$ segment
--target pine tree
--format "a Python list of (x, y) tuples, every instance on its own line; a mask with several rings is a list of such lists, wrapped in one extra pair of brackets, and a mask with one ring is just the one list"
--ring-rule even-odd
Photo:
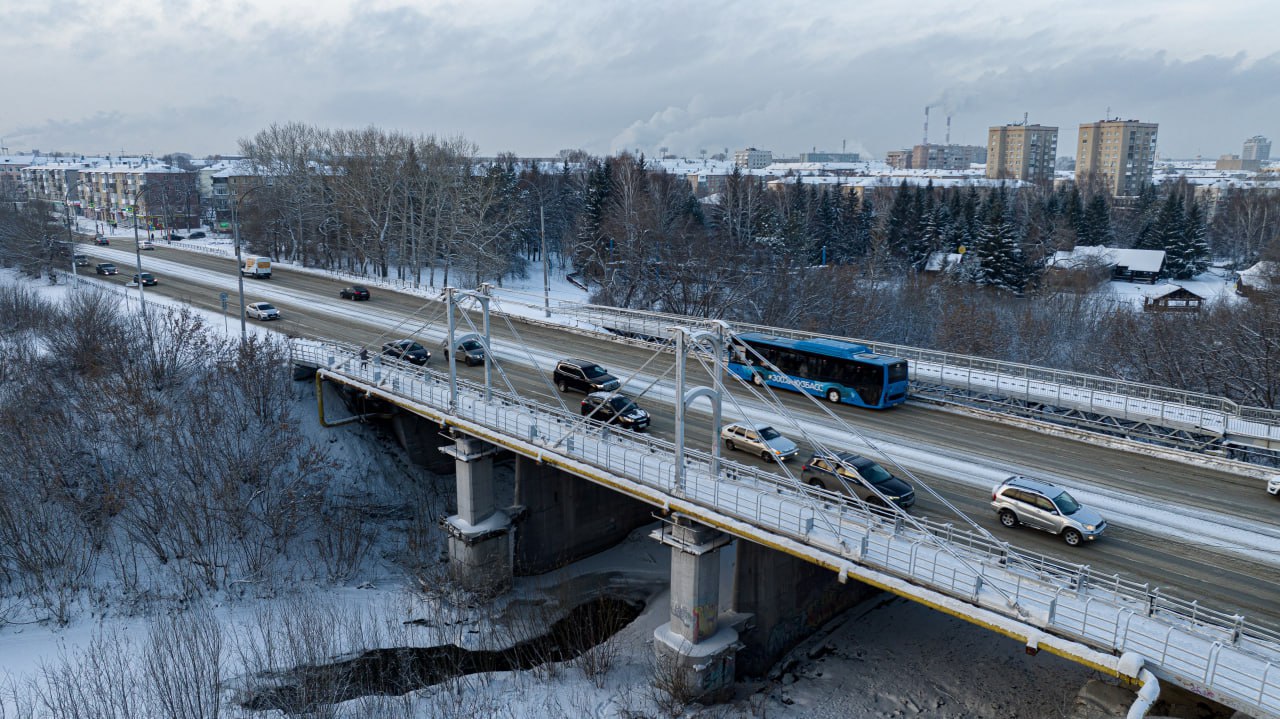
[(1209, 248), (1205, 237), (1206, 233), (1201, 209), (1198, 203), (1192, 202), (1181, 223), (1182, 229), (1176, 236), (1171, 236), (1169, 244), (1164, 247), (1166, 254), (1164, 270), (1175, 279), (1190, 279), (1205, 270), (1208, 266)]
[(906, 247), (910, 231), (913, 194), (904, 178), (895, 192), (887, 220), (887, 243), (891, 252), (901, 255), (906, 255)]
[[(1143, 249), (1165, 250), (1168, 254), (1171, 248), (1175, 248), (1181, 243), (1185, 230), (1185, 218), (1184, 207), (1181, 195), (1175, 191), (1170, 191), (1150, 231), (1138, 246)], [(1181, 265), (1165, 266), (1170, 273), (1181, 271)], [(1166, 263), (1170, 258), (1166, 257)]]
[(1105, 196), (1101, 193), (1097, 193), (1091, 198), (1084, 213), (1083, 220), (1077, 235), (1077, 244), (1086, 246), (1107, 245), (1113, 241), (1113, 233), (1110, 221), (1110, 213)]
[(984, 213), (984, 220), (974, 247), (975, 258), (978, 262), (974, 274), (977, 284), (1017, 293), (1023, 290), (1028, 276), (1015, 228), (1006, 211), (1005, 191), (1003, 187), (989, 197)]

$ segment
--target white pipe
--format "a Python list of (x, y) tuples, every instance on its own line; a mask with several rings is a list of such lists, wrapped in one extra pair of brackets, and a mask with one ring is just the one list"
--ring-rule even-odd
[(1137, 697), (1126, 715), (1126, 719), (1143, 719), (1150, 710), (1160, 693), (1160, 685), (1157, 677), (1145, 667), (1146, 660), (1139, 654), (1132, 652), (1126, 652), (1120, 659), (1118, 668), (1124, 675), (1136, 678), (1142, 685), (1137, 693)]

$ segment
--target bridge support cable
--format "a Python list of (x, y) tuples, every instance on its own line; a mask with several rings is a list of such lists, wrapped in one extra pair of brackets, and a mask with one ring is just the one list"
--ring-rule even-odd
[(711, 372), (714, 388), (697, 387), (686, 390), (685, 379), (687, 339), (696, 344), (710, 341), (718, 367), (720, 353), (723, 346), (723, 330), (716, 333), (702, 332), (689, 332), (683, 327), (668, 328), (675, 335), (676, 349), (676, 360), (674, 364), (676, 375), (675, 412), (676, 485), (683, 492), (686, 469), (684, 457), (686, 436), (687, 407), (693, 400), (704, 396), (710, 399), (712, 406), (711, 474), (718, 481), (720, 477), (720, 444), (717, 437), (722, 423), (720, 378), (718, 373)]
[[(869, 437), (846, 421), (802, 388), (792, 379), (748, 344), (743, 342), (736, 343), (751, 352), (761, 365), (785, 378), (785, 382), (793, 387), (799, 395), (805, 398), (841, 428), (856, 437), (869, 448), (888, 460), (890, 464), (927, 491), (970, 526), (993, 542), (1002, 543), (984, 528), (974, 522), (956, 507), (886, 453)], [(954, 549), (950, 543), (928, 531), (920, 522), (891, 500), (872, 484), (866, 483), (864, 487), (872, 492), (880, 501), (882, 506), (873, 509), (884, 511), (919, 530), (935, 546), (948, 553), (977, 577), (986, 576), (986, 572)], [(855, 477), (857, 473), (820, 440), (803, 429), (797, 420), (796, 425), (801, 428), (804, 438)], [(1023, 612), (1015, 598), (996, 584), (993, 589), (1001, 594), (1015, 611)], [(786, 415), (790, 413), (767, 382), (761, 382), (762, 387), (769, 391), (776, 406)], [(844, 485), (847, 494), (856, 498), (857, 494), (848, 487), (846, 479), (837, 472), (834, 476)]]
[[(892, 455), (882, 449), (869, 437), (856, 427), (850, 424), (824, 404), (803, 389), (791, 378), (745, 343), (738, 343), (751, 352), (762, 365), (786, 378), (785, 382), (793, 387), (798, 395), (806, 399), (840, 427), (854, 436), (867, 447), (886, 459), (893, 467), (919, 485), (932, 497), (953, 513), (974, 530), (984, 534), (994, 541), (999, 541), (984, 528), (976, 523), (933, 488), (895, 460)], [(790, 414), (766, 381), (761, 386), (770, 392), (781, 412)], [(817, 439), (805, 433), (805, 438), (831, 455), (835, 455)], [(875, 487), (869, 487), (883, 501), (894, 507)], [(797, 424), (804, 434), (804, 429)]]
[[(896, 521), (909, 524), (932, 543), (950, 554), (976, 577), (987, 576), (982, 569), (973, 565), (954, 551), (949, 544), (895, 504), (873, 486), (866, 485), (883, 503), (883, 507), (874, 507), (849, 488), (846, 479), (837, 474), (838, 481), (845, 485), (845, 493), (826, 497), (827, 492), (811, 487), (805, 487), (783, 464), (782, 469), (801, 495), (819, 502), (839, 501), (856, 505), (869, 516), (884, 513), (897, 517)], [(740, 377), (732, 375), (755, 397), (784, 416), (801, 432), (802, 436), (821, 451), (838, 460), (838, 456), (818, 439), (810, 434), (799, 420), (786, 406), (772, 387), (763, 382), (761, 387), (766, 396)], [(874, 448), (872, 444), (855, 429), (846, 424), (828, 408), (818, 403), (819, 407), (846, 429)], [(993, 587), (1015, 611), (1022, 612), (1015, 599), (997, 585)], [(748, 416), (731, 392), (726, 392), (743, 416)], [(703, 358), (699, 356), (696, 360), (706, 369)], [(721, 371), (728, 372), (726, 357)], [(996, 542), (1000, 542), (988, 534), (986, 538)], [(815, 402), (814, 398), (805, 393), (806, 397)], [(828, 526), (828, 530), (835, 531), (833, 526)], [(1010, 553), (1006, 548), (1005, 557)], [(825, 520), (825, 515), (819, 515)]]
[[(620, 381), (620, 388), (615, 394), (621, 394), (621, 387), (626, 385), (632, 381), (650, 365), (656, 359), (664, 353), (659, 348), (638, 368), (625, 378)], [(572, 425), (566, 433), (552, 445), (553, 448), (558, 446), (570, 435), (569, 431), (573, 431), (578, 427), (586, 427), (588, 420), (592, 419), (601, 407), (597, 406)], [(639, 393), (634, 396), (640, 398), (668, 375), (674, 368), (674, 363), (656, 378)]]

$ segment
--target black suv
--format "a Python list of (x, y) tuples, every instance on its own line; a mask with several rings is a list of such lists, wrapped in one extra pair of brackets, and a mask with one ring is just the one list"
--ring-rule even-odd
[(426, 365), (431, 357), (430, 352), (419, 343), (411, 339), (402, 339), (383, 344), (382, 351), (383, 355), (406, 361), (419, 366)]
[(604, 391), (589, 393), (581, 402), (581, 412), (584, 416), (589, 414), (595, 419), (608, 423), (615, 423), (626, 428), (638, 431), (646, 429), (650, 422), (650, 415), (644, 410), (638, 407), (631, 399), (619, 394)]
[(595, 363), (580, 359), (566, 359), (559, 361), (554, 370), (554, 383), (561, 392), (565, 392), (571, 389), (585, 393), (614, 391), (620, 389), (620, 381), (601, 366)]
[(870, 459), (848, 452), (838, 452), (833, 455), (824, 453), (815, 453), (802, 469), (801, 480), (809, 485), (835, 492), (848, 494), (851, 489), (861, 500), (872, 505), (884, 506), (884, 501), (869, 487), (873, 487), (882, 495), (903, 509), (911, 508), (916, 498), (913, 488), (906, 482), (898, 478)]

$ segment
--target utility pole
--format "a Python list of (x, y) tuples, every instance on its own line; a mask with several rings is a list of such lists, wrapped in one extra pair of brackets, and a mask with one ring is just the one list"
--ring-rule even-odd
[(540, 223), (541, 247), (542, 266), (544, 278), (544, 310), (546, 319), (551, 317), (549, 306), (549, 262), (547, 252), (545, 229), (544, 206), (540, 197), (539, 207)]

